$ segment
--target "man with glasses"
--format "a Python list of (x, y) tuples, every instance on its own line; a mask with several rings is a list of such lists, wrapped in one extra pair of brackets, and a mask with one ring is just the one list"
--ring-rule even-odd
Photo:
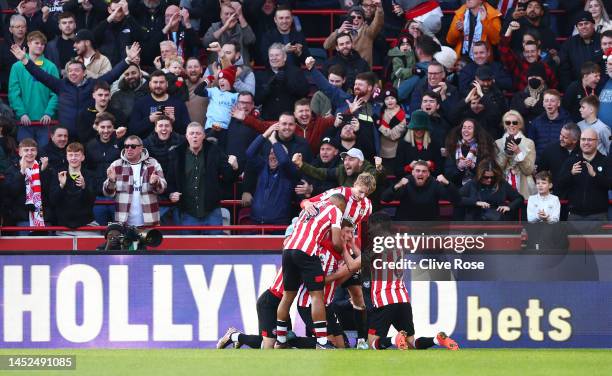
[(349, 10), (347, 18), (338, 29), (333, 32), (325, 41), (323, 47), (328, 50), (332, 49), (336, 46), (338, 36), (347, 33), (352, 35), (354, 49), (358, 52), (361, 57), (367, 62), (369, 66), (372, 66), (373, 56), (373, 42), (382, 29), (384, 24), (384, 13), (381, 0), (372, 0), (370, 3), (376, 7), (374, 18), (370, 25), (366, 22), (364, 10), (361, 6), (354, 7)]
[(564, 163), (559, 181), (560, 186), (568, 191), (569, 212), (568, 221), (607, 221), (608, 201), (608, 191), (611, 185), (610, 164), (609, 158), (603, 155), (597, 150), (598, 140), (597, 132), (591, 127), (582, 132), (580, 139), (581, 154), (570, 158)]
[(135, 226), (149, 226), (159, 224), (160, 218), (158, 198), (157, 196), (165, 191), (167, 185), (161, 165), (153, 158), (149, 157), (148, 151), (144, 148), (142, 140), (137, 136), (129, 136), (124, 143), (124, 148), (119, 159), (113, 162), (107, 170), (107, 178), (103, 185), (104, 196), (115, 198), (115, 221)]
[(411, 113), (418, 109), (420, 109), (423, 95), (425, 91), (432, 91), (439, 94), (441, 99), (441, 107), (444, 114), (451, 114), (455, 112), (455, 108), (460, 98), (456, 87), (446, 82), (446, 72), (444, 66), (438, 62), (434, 60), (429, 65), (427, 69), (427, 79), (418, 83), (412, 94), (409, 108)]

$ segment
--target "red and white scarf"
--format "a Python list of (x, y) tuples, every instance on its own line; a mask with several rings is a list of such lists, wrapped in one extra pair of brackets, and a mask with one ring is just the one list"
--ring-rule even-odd
[(40, 165), (35, 161), (32, 167), (25, 170), (25, 178), (26, 198), (25, 205), (34, 205), (34, 211), (29, 211), (29, 218), (30, 226), (39, 227), (45, 226), (43, 214), (40, 174)]

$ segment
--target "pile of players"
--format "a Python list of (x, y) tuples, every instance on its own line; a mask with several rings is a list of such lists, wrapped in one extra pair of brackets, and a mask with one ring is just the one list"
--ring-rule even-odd
[[(260, 334), (256, 335), (244, 334), (234, 328), (229, 328), (223, 337), (218, 340), (217, 348), (221, 349), (233, 344), (236, 349), (246, 345), (252, 348), (274, 349), (295, 348), (330, 349), (347, 347), (348, 342), (332, 304), (336, 288), (347, 288), (353, 308), (359, 313), (355, 315), (358, 338), (355, 347), (359, 349), (383, 349), (395, 347), (401, 350), (412, 349), (426, 349), (436, 345), (453, 350), (459, 350), (457, 343), (441, 331), (434, 337), (413, 338), (415, 333), (410, 298), (403, 280), (403, 274), (396, 271), (370, 268), (375, 258), (383, 257), (387, 261), (397, 260), (403, 256), (401, 249), (375, 254), (366, 249), (361, 253), (361, 225), (367, 223), (369, 234), (391, 231), (391, 218), (383, 212), (372, 214), (372, 202), (366, 197), (376, 189), (376, 180), (371, 174), (361, 173), (352, 187), (338, 187), (302, 202), (302, 210), (287, 231), (283, 246), (282, 267), (278, 272), (271, 287), (260, 296), (257, 302), (257, 309)], [(307, 337), (298, 337), (291, 329), (289, 310), (296, 297), (299, 314), (306, 327)], [(367, 310), (362, 286), (370, 286), (371, 309)], [(391, 324), (397, 330), (397, 334), (387, 337)]]

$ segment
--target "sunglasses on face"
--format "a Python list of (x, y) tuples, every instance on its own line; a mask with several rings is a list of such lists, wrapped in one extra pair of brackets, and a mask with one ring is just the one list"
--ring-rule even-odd
[(138, 149), (136, 148), (143, 146), (139, 144), (126, 144), (124, 145), (126, 149)]
[(483, 175), (481, 179), (484, 180), (491, 180), (495, 177), (493, 176), (489, 176)]
[(519, 122), (515, 120), (516, 121), (511, 121), (508, 120), (504, 121), (505, 125), (510, 126), (508, 125), (512, 125), (516, 126), (519, 125)]
[(353, 15), (349, 18), (354, 19), (362, 19), (363, 17), (359, 15)]

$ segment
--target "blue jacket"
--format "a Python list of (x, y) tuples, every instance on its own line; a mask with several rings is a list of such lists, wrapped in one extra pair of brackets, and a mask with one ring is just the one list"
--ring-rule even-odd
[(536, 148), (536, 155), (540, 155), (548, 144), (552, 142), (558, 142), (561, 129), (565, 124), (573, 121), (568, 113), (565, 109), (561, 108), (559, 110), (559, 116), (553, 120), (548, 119), (546, 112), (543, 113), (532, 121), (528, 131), (528, 138), (534, 141)]
[(258, 135), (246, 151), (247, 158), (259, 175), (253, 199), (251, 214), (251, 219), (259, 224), (286, 224), (290, 223), (294, 188), (297, 182), (297, 172), (287, 153), (280, 142), (276, 142), (272, 147), (278, 161), (278, 166), (275, 170), (271, 170), (268, 165), (268, 156), (264, 157), (260, 155), (259, 150), (267, 141), (262, 135)]
[[(34, 77), (57, 94), (59, 95), (58, 117), (60, 124), (68, 128), (71, 137), (76, 137), (77, 127), (76, 122), (79, 113), (87, 108), (91, 101), (93, 89), (97, 80), (86, 78), (78, 87), (70, 82), (67, 78), (63, 79), (57, 78), (44, 71), (29, 60), (25, 67)], [(127, 69), (128, 65), (123, 59), (112, 70), (97, 79), (112, 84)]]

